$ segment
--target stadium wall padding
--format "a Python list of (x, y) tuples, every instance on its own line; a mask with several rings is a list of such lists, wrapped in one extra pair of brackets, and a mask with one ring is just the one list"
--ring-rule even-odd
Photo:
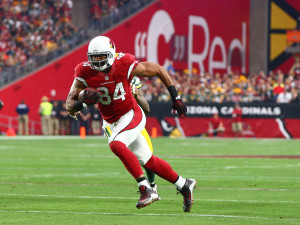
[[(150, 103), (151, 112), (147, 116), (147, 123), (146, 128), (151, 135), (154, 128), (158, 136), (164, 136), (179, 137), (183, 136), (192, 137), (209, 136), (208, 132), (209, 124), (209, 118), (213, 116), (214, 113), (218, 113), (224, 125), (225, 129), (223, 137), (234, 137), (234, 133), (232, 131), (232, 120), (231, 115), (235, 105), (229, 103), (225, 104), (215, 104), (193, 103), (187, 104), (187, 118), (183, 119), (171, 113), (171, 103)], [(253, 103), (249, 103), (247, 104), (241, 104), (243, 115), (242, 123), (243, 127), (243, 137), (270, 138), (300, 138), (300, 104)]]

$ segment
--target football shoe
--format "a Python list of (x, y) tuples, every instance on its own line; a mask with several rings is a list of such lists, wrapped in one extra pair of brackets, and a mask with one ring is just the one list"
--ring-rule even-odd
[(137, 203), (136, 202), (136, 207), (139, 209), (145, 207), (158, 200), (159, 200), (159, 197), (157, 193), (151, 188), (149, 188), (143, 185), (142, 184), (139, 188), (140, 197)]
[(158, 196), (158, 200), (162, 200), (161, 199), (159, 195), (157, 189), (157, 184), (154, 183), (154, 184), (151, 183), (150, 185), (152, 189)]
[(177, 193), (181, 193), (183, 197), (183, 211), (185, 212), (189, 212), (192, 206), (193, 202), (193, 191), (195, 187), (197, 182), (193, 179), (186, 179), (186, 181), (182, 189), (180, 190), (176, 189), (180, 192)]

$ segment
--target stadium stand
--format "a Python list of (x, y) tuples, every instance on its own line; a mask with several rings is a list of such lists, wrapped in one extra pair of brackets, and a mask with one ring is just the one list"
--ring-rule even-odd
[[(291, 103), (300, 102), (300, 76), (297, 72), (288, 74), (283, 74), (280, 70), (275, 73), (271, 73), (267, 75), (262, 71), (257, 74), (251, 74), (247, 76), (243, 74), (236, 73), (220, 75), (219, 73), (211, 74), (207, 72), (203, 73), (199, 73), (197, 69), (193, 69), (191, 72), (187, 70), (181, 71), (177, 71), (173, 77), (177, 83), (177, 87), (181, 96), (185, 102), (198, 102), (215, 103), (238, 102), (248, 103), (255, 102), (276, 102), (278, 95), (285, 92), (292, 95)], [(159, 79), (143, 79), (144, 84), (143, 88), (147, 99), (149, 101), (163, 102), (170, 101), (169, 96)]]
[(144, 0), (140, 1), (134, 0), (119, 0), (101, 1), (91, 0), (91, 10), (90, 26), (86, 27), (78, 27), (72, 23), (72, 14), (73, 0), (45, 0), (41, 1), (33, 0), (11, 1), (5, 0), (0, 2), (0, 19), (1, 23), (0, 36), (0, 87), (8, 84), (32, 72), (38, 68), (70, 51), (100, 32), (109, 28), (154, 0)]

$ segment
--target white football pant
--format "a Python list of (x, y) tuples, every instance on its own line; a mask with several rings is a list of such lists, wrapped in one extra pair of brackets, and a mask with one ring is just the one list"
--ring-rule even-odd
[(146, 164), (151, 157), (152, 156), (152, 152), (150, 148), (151, 142), (149, 137), (145, 129), (146, 119), (145, 115), (142, 109), (139, 106), (134, 109), (136, 110), (131, 110), (122, 116), (118, 121), (111, 124), (104, 120), (103, 121), (103, 129), (105, 134), (108, 139), (109, 145), (113, 141), (119, 141), (125, 144), (135, 155), (139, 161), (142, 166)]

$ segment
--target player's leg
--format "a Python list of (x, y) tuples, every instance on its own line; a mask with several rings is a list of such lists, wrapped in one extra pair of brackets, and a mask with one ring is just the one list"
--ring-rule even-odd
[(140, 132), (144, 129), (145, 121), (145, 116), (141, 110), (134, 109), (130, 111), (124, 115), (114, 124), (110, 124), (104, 121), (104, 130), (108, 139), (109, 145), (114, 154), (118, 156), (123, 163), (126, 168), (132, 176), (136, 179), (143, 175), (141, 167), (139, 164), (138, 160), (134, 155), (128, 148), (127, 146), (131, 144), (137, 137)]
[(150, 204), (158, 199), (158, 195), (152, 190), (148, 181), (144, 176), (143, 172), (138, 159), (133, 152), (129, 150), (128, 146), (134, 141), (144, 128), (146, 121), (145, 116), (140, 107), (136, 105), (135, 109), (130, 111), (121, 117), (116, 124), (112, 125), (104, 121), (104, 129), (106, 133), (109, 137), (109, 145), (112, 151), (122, 162), (128, 171), (136, 180), (138, 184), (141, 196), (136, 206), (138, 208), (142, 208)]
[(243, 137), (243, 129), (242, 122), (238, 122), (238, 129), (239, 133), (238, 131), (240, 137)]
[[(149, 169), (145, 168), (146, 173), (151, 187), (152, 188), (157, 192), (157, 185), (155, 183), (155, 173)], [(150, 138), (148, 133), (146, 129), (144, 128), (142, 132), (141, 133), (147, 142), (147, 144), (149, 147), (152, 153), (153, 153), (153, 146)]]
[(23, 122), (22, 117), (20, 114), (18, 117), (18, 135), (22, 135), (23, 133)]
[(163, 160), (153, 155), (145, 138), (141, 133), (137, 138), (129, 147), (138, 159), (141, 165), (144, 165), (144, 168), (151, 170), (156, 174), (175, 185), (180, 193), (184, 196), (184, 203), (183, 210), (186, 212), (190, 211), (193, 201), (193, 191), (196, 185), (196, 181), (192, 179), (187, 179), (183, 178), (176, 173), (172, 168), (170, 164)]
[(232, 125), (232, 130), (235, 136), (236, 137), (237, 137), (237, 133), (236, 122), (233, 122)]
[(193, 191), (196, 185), (196, 181), (193, 179), (186, 179), (178, 175), (172, 168), (170, 164), (163, 160), (153, 155), (152, 156), (145, 165), (144, 167), (149, 169), (153, 171), (154, 173), (173, 184), (177, 187), (177, 189), (183, 196), (184, 201), (183, 202), (183, 211), (185, 212), (189, 212), (192, 206), (193, 202)]
[[(151, 140), (144, 137), (146, 136), (146, 137), (148, 136), (144, 134), (144, 129), (138, 136), (135, 141), (128, 146), (128, 147), (135, 155), (139, 161), (141, 166), (144, 166), (152, 156), (153, 155), (151, 149), (152, 144), (148, 142)], [(160, 200), (160, 198), (158, 195), (156, 184), (153, 182), (154, 183), (150, 183), (151, 188), (157, 193), (157, 198), (153, 200)], [(149, 171), (151, 171), (151, 175), (154, 176), (156, 175), (149, 169), (147, 169), (146, 172)], [(152, 179), (154, 182), (153, 176)], [(147, 176), (149, 176), (148, 173)]]

